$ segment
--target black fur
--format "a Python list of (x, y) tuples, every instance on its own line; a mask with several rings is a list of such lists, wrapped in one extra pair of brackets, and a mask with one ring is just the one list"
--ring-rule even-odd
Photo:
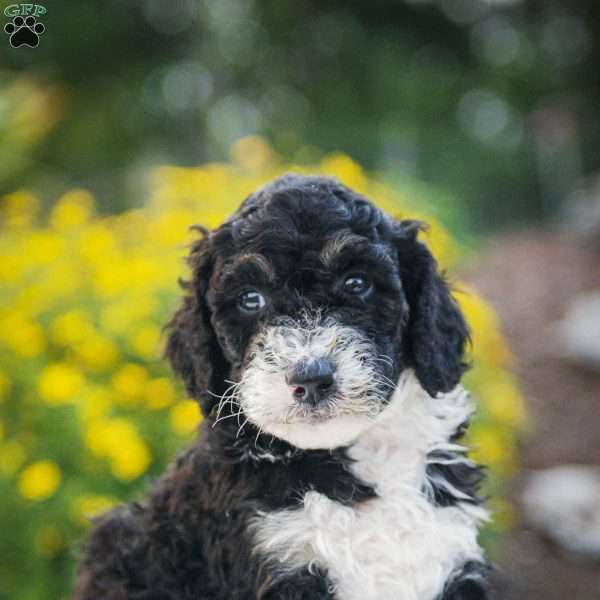
[[(456, 457), (453, 453), (441, 453), (434, 456), (430, 455), (428, 459), (432, 462), (428, 463), (426, 470), (427, 477), (431, 484), (435, 503), (440, 506), (455, 506), (461, 502), (465, 502), (473, 504), (481, 504), (484, 500), (478, 493), (479, 488), (485, 477), (485, 471), (482, 466), (471, 463), (462, 463), (446, 464), (442, 462), (436, 463), (436, 459), (446, 461)], [(435, 484), (440, 478), (451, 485), (452, 489), (443, 486)], [(451, 489), (459, 491), (459, 496)]]
[[(455, 506), (462, 502), (479, 505), (484, 502), (485, 498), (479, 495), (479, 490), (485, 477), (485, 468), (471, 461), (465, 456), (466, 450), (456, 450), (430, 452), (427, 458), (426, 475), (435, 504), (439, 506)], [(459, 426), (457, 430), (449, 440), (457, 445), (469, 426), (468, 421)], [(440, 481), (449, 483), (450, 487), (440, 484)]]
[[(422, 386), (432, 395), (452, 389), (465, 369), (462, 357), (468, 331), (429, 250), (416, 238), (420, 225), (410, 221), (394, 221), (358, 194), (331, 179), (287, 175), (251, 195), (224, 225), (193, 243), (189, 257), (192, 279), (182, 284), (186, 296), (170, 323), (166, 356), (206, 415), (195, 444), (176, 459), (143, 501), (110, 511), (96, 522), (79, 569), (75, 600), (322, 600), (335, 598), (326, 571), (311, 568), (289, 573), (254, 553), (249, 526), (257, 512), (297, 507), (306, 491), (314, 490), (350, 507), (376, 498), (374, 488), (356, 478), (349, 469), (351, 461), (343, 447), (330, 450), (303, 450), (258, 431), (252, 424), (236, 420), (236, 408), (228, 404), (220, 406), (217, 420), (217, 403), (232, 381), (238, 381), (248, 360), (248, 345), (262, 325), (298, 315), (305, 308), (317, 307), (371, 339), (380, 354), (391, 358), (380, 365), (381, 375), (394, 381), (403, 370), (412, 366)], [(369, 298), (347, 297), (339, 286), (340, 275), (357, 270), (368, 273), (374, 283)], [(269, 306), (259, 315), (243, 314), (235, 302), (249, 285), (269, 293)], [(460, 469), (430, 466), (476, 500), (477, 477)], [(441, 600), (484, 598), (473, 594), (466, 564), (464, 574), (456, 574)], [(323, 245), (340, 235), (349, 243), (324, 266), (322, 256)], [(269, 259), (266, 266), (246, 259), (258, 254)], [(438, 491), (433, 501), (443, 504), (453, 502)]]
[(398, 237), (396, 243), (399, 255), (400, 272), (411, 311), (408, 334), (405, 338), (411, 365), (425, 390), (433, 396), (440, 392), (446, 392), (452, 389), (459, 381), (467, 366), (463, 359), (465, 345), (468, 338), (468, 328), (456, 303), (450, 294), (449, 287), (437, 271), (437, 266), (428, 249), (415, 238), (423, 226), (415, 222), (406, 222), (400, 225), (407, 234)]
[[(102, 598), (149, 600), (290, 598), (333, 598), (327, 590), (331, 587), (324, 572), (304, 572), (282, 578), (277, 569), (251, 555), (252, 544), (247, 531), (248, 522), (257, 512), (297, 506), (308, 489), (318, 491), (348, 506), (375, 497), (372, 488), (356, 479), (347, 468), (350, 462), (343, 449), (331, 451), (309, 451), (296, 449), (280, 441), (256, 447), (249, 437), (237, 440), (236, 449), (232, 452), (231, 440), (237, 426), (229, 425), (213, 429), (214, 418), (209, 417), (202, 424), (198, 443), (178, 457), (172, 467), (157, 483), (147, 499), (112, 511), (97, 521), (81, 566), (76, 598), (83, 600)], [(275, 461), (259, 458), (267, 449)], [(284, 590), (289, 590), (291, 595), (282, 595)]]

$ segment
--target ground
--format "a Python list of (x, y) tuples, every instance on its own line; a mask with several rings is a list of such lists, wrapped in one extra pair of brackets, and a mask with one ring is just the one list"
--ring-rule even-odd
[[(516, 357), (516, 370), (524, 391), (530, 416), (531, 431), (523, 438), (521, 460), (523, 470), (513, 481), (512, 496), (518, 508), (519, 491), (528, 469), (544, 468), (567, 463), (600, 464), (600, 374), (568, 363), (559, 356), (560, 345), (553, 324), (564, 316), (567, 306), (576, 294), (600, 288), (600, 250), (579, 243), (565, 234), (550, 231), (530, 232), (505, 234), (492, 240), (482, 252), (466, 275), (466, 279), (494, 305), (503, 322), (504, 330)], [(569, 558), (539, 534), (520, 522), (506, 541), (499, 568), (502, 590), (500, 597), (506, 600), (598, 600), (600, 596), (600, 565)]]

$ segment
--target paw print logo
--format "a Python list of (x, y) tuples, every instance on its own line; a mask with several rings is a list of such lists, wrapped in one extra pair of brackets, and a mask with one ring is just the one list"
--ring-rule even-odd
[(30, 16), (24, 19), (22, 16), (16, 16), (13, 20), (5, 25), (4, 30), (10, 37), (9, 39), (11, 47), (16, 48), (25, 45), (34, 48), (38, 46), (39, 42), (39, 36), (44, 33), (45, 27), (42, 23), (37, 21), (36, 17)]

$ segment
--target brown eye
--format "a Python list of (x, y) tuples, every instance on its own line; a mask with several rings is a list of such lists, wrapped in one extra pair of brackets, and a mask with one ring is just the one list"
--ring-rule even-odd
[(371, 288), (371, 284), (365, 277), (358, 275), (351, 275), (346, 278), (343, 285), (344, 292), (354, 295), (363, 295), (367, 293)]
[(238, 307), (242, 310), (246, 312), (257, 312), (263, 308), (266, 303), (265, 299), (263, 295), (256, 291), (248, 291), (243, 293), (239, 296), (238, 303)]

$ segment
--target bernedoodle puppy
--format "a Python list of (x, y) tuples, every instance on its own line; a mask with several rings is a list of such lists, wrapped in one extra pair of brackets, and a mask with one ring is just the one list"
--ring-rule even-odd
[(473, 410), (467, 394), (458, 384), (466, 366), (462, 357), (469, 329), (426, 247), (417, 238), (421, 223), (393, 220), (363, 197), (332, 179), (291, 174), (280, 178), (249, 196), (231, 218), (193, 244), (189, 258), (192, 274), (180, 306), (170, 323), (166, 355), (205, 414), (196, 443), (179, 457), (143, 500), (112, 510), (97, 520), (79, 569), (75, 598), (79, 600), (471, 600), (487, 598), (487, 564), (477, 540), (478, 526), (487, 516), (477, 492), (483, 474), (459, 443)]

